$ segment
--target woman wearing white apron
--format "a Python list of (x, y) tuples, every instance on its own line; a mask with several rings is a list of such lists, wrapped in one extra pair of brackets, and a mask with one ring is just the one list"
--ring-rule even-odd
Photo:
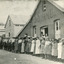
[(57, 45), (57, 40), (55, 39), (54, 41), (52, 38), (52, 57), (53, 57), (57, 58), (58, 54)]
[(61, 59), (63, 59), (64, 61), (64, 37), (62, 40), (62, 55)]
[(41, 53), (43, 59), (44, 57), (44, 50), (45, 42), (45, 38), (42, 38), (41, 45)]
[(61, 59), (62, 53), (62, 40), (60, 38), (58, 45), (58, 59)]
[(35, 50), (35, 54), (38, 55), (40, 54), (40, 41), (38, 37), (37, 36), (36, 45)]
[(21, 49), (21, 53), (24, 53), (24, 39), (22, 39), (22, 43), (20, 44), (22, 44)]
[(30, 51), (33, 55), (34, 49), (34, 41), (35, 43), (34, 37), (33, 37), (31, 45), (31, 50)]
[(51, 46), (50, 47), (51, 41), (50, 43), (49, 38), (46, 38), (45, 43), (44, 51), (45, 57), (46, 58), (51, 55), (51, 48), (50, 50)]
[(14, 45), (15, 39), (12, 38), (11, 41), (12, 39), (11, 47), (13, 53), (14, 51)]
[(21, 53), (21, 47), (22, 39), (19, 39), (18, 42), (18, 53)]

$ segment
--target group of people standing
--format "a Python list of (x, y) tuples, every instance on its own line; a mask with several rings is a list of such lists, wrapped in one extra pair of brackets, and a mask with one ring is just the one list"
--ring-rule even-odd
[[(4, 39), (2, 39), (4, 40), (0, 42), (2, 42), (2, 47), (4, 50), (8, 50), (16, 53), (23, 53), (35, 55), (40, 56), (43, 58), (49, 58), (54, 57), (60, 59), (64, 59), (64, 38), (59, 38), (58, 40), (56, 39), (49, 39), (48, 37), (44, 37), (38, 38), (40, 37), (34, 37), (27, 36), (17, 39), (13, 39), (13, 38), (8, 40)], [(1, 43), (0, 46), (1, 48)]]

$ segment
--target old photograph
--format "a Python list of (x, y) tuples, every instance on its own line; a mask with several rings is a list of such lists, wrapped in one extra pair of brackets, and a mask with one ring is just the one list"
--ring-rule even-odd
[(64, 64), (64, 0), (0, 0), (0, 64)]

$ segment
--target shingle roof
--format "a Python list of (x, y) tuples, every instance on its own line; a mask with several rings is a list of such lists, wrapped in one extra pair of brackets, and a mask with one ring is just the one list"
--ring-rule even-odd
[(36, 7), (35, 8), (29, 20), (25, 25), (23, 28), (23, 29), (21, 29), (19, 33), (18, 33), (16, 37), (18, 36), (28, 24), (32, 18), (37, 9), (40, 2), (40, 0), (39, 0)]
[[(32, 15), (35, 9), (39, 2), (38, 0), (36, 1), (20, 1), (20, 2), (18, 5), (19, 6), (14, 6), (14, 8), (16, 11), (20, 10), (21, 12), (23, 14), (19, 14), (20, 13), (19, 11), (18, 14), (13, 14), (9, 14), (9, 15), (11, 19), (14, 24), (20, 24), (18, 23), (22, 24), (26, 24), (28, 22)], [(20, 3), (22, 4), (21, 6)], [(32, 7), (32, 5), (33, 5), (33, 6)], [(6, 21), (6, 23), (7, 23), (7, 22)]]
[(50, 2), (60, 10), (63, 12), (64, 12), (64, 0), (47, 0)]
[(10, 15), (11, 20), (13, 23), (14, 24), (26, 24), (27, 20), (28, 22), (29, 20), (31, 16), (26, 15), (28, 16), (22, 15)]

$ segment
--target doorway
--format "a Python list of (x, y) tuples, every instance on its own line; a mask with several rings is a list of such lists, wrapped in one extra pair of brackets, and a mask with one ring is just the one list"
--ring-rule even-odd
[(40, 36), (42, 36), (47, 34), (48, 37), (48, 26), (44, 26), (40, 28)]

